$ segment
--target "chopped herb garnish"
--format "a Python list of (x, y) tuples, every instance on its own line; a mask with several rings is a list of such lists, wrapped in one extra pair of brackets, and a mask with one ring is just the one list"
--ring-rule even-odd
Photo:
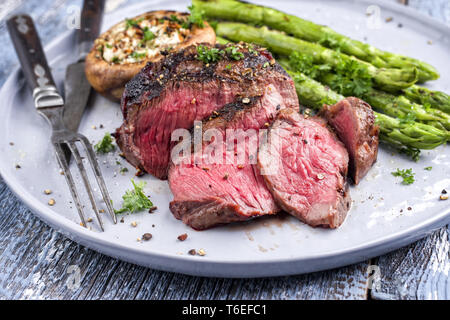
[(125, 19), (126, 23), (126, 29), (130, 28), (131, 27), (136, 27), (138, 26), (138, 22), (136, 20), (130, 19)]
[(405, 147), (407, 148), (403, 148), (399, 149), (399, 152), (408, 156), (414, 160), (415, 162), (419, 161), (420, 157), (420, 153), (421, 153), (420, 149), (409, 147)]
[[(339, 61), (336, 67), (334, 68), (334, 76), (330, 84), (331, 89), (345, 96), (360, 96), (368, 92), (372, 87), (372, 78), (367, 70), (361, 67), (357, 60), (353, 59), (343, 59), (336, 57)], [(316, 63), (313, 56), (300, 53), (301, 52), (294, 52), (290, 57), (289, 64), (294, 71), (300, 72), (316, 80), (320, 80), (324, 76), (331, 72), (333, 69), (330, 65)]]
[(144, 35), (142, 41), (145, 42), (152, 40), (157, 37), (155, 35), (152, 31), (150, 31), (148, 27), (146, 27), (143, 29)]
[(113, 48), (112, 47), (109, 43), (106, 43), (105, 46), (109, 49)]
[(183, 23), (182, 27), (187, 29), (191, 27), (192, 25), (196, 25), (197, 27), (202, 28), (204, 27), (204, 12), (203, 10), (199, 10), (193, 5), (192, 5), (188, 7), (188, 8), (190, 12), (190, 16), (188, 18), (187, 22)]
[(314, 64), (314, 60), (313, 57), (299, 52), (295, 52), (290, 55), (289, 65), (296, 71), (303, 73), (308, 76), (314, 79), (320, 78), (325, 72), (329, 72), (331, 69), (331, 67), (327, 65), (320, 65)]
[(173, 22), (179, 23), (179, 24), (183, 22), (184, 21), (179, 20), (177, 16), (173, 14), (171, 15), (169, 20)]
[(431, 171), (432, 170), (432, 166), (428, 166), (430, 167), (425, 167), (424, 170)]
[(411, 184), (415, 181), (414, 177), (415, 173), (413, 173), (411, 168), (409, 169), (404, 169), (402, 170), (398, 169), (395, 171), (390, 173), (394, 176), (397, 177), (402, 177), (403, 179), (402, 184), (406, 185), (410, 185)]
[(238, 48), (234, 46), (230, 46), (225, 49), (225, 51), (229, 57), (235, 60), (239, 60), (243, 58), (244, 58), (244, 54), (242, 52), (238, 51)]
[(114, 56), (111, 60), (112, 63), (118, 64), (120, 61), (120, 59), (116, 56)]
[(269, 62), (265, 62), (263, 65), (263, 68), (267, 68), (269, 66)]
[(97, 153), (101, 153), (105, 154), (115, 150), (115, 146), (113, 144), (113, 140), (109, 132), (108, 132), (104, 135), (103, 139), (96, 144), (95, 144), (94, 148)]
[(258, 55), (258, 53), (254, 48), (252, 44), (248, 44), (248, 52), (255, 55)]
[(135, 51), (129, 56), (132, 58), (136, 60), (141, 60), (141, 59), (146, 57), (146, 53), (145, 52), (143, 53), (139, 53)]
[(343, 60), (339, 63), (335, 69), (337, 76), (331, 84), (331, 88), (338, 91), (341, 94), (347, 96), (360, 96), (368, 92), (372, 87), (372, 78), (366, 69), (361, 68), (361, 66), (359, 62), (353, 59)]
[(122, 197), (123, 201), (122, 208), (118, 210), (114, 210), (117, 215), (124, 212), (128, 212), (132, 213), (142, 211), (149, 208), (153, 207), (153, 204), (144, 193), (143, 189), (146, 183), (142, 182), (136, 184), (133, 179), (131, 179), (134, 189), (132, 190), (127, 190), (125, 194)]
[(205, 64), (217, 62), (217, 61), (221, 60), (223, 54), (224, 54), (223, 50), (219, 50), (218, 48), (208, 48), (207, 46), (199, 45), (197, 48), (197, 59), (204, 62)]
[(226, 69), (230, 70), (232, 66), (230, 65), (232, 64), (228, 64), (226, 67)]
[(331, 37), (327, 34), (323, 34), (325, 35), (317, 42), (323, 46), (334, 49), (338, 49), (335, 51), (340, 51), (340, 45), (339, 41)]
[(124, 167), (123, 166), (120, 170), (120, 173), (123, 174), (129, 171), (128, 168)]

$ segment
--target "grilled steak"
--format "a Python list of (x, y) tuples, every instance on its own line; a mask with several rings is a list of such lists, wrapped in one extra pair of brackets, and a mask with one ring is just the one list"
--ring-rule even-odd
[[(262, 145), (258, 154), (258, 165), (264, 175), (264, 179), (276, 202), (281, 208), (309, 225), (335, 228), (342, 224), (350, 205), (350, 198), (346, 179), (348, 164), (348, 154), (344, 146), (327, 127), (325, 121), (319, 118), (306, 118), (291, 109), (287, 109), (280, 112), (277, 118), (270, 128), (269, 142)], [(272, 171), (277, 168), (276, 172)]]
[(357, 98), (349, 97), (331, 106), (324, 106), (320, 112), (324, 115), (328, 122), (334, 129), (340, 139), (345, 145), (349, 153), (350, 160), (349, 165), (349, 173), (355, 184), (358, 184), (375, 162), (377, 158), (379, 138), (379, 128), (375, 123), (375, 117), (370, 105), (363, 101)]
[[(136, 167), (163, 179), (167, 178), (172, 132), (178, 128), (191, 128), (195, 120), (201, 120), (230, 103), (242, 98), (261, 96), (265, 88), (272, 84), (284, 99), (292, 104), (296, 97), (287, 74), (273, 59), (270, 53), (266, 50), (245, 45), (215, 45), (219, 52), (219, 61), (208, 63), (199, 60), (198, 48), (194, 46), (169, 54), (163, 59), (155, 63), (149, 63), (127, 84), (121, 101), (124, 123), (116, 132), (116, 140), (127, 160)], [(238, 53), (228, 54), (232, 51), (226, 48), (231, 46), (238, 47)]]
[[(295, 90), (292, 80), (288, 79), (286, 83), (290, 86), (292, 92), (286, 100), (272, 83), (266, 87), (262, 96), (251, 97), (244, 100), (240, 99), (234, 103), (228, 104), (202, 125), (205, 138), (208, 132), (215, 132), (214, 138), (211, 143), (203, 142), (203, 150), (191, 155), (191, 164), (182, 164), (172, 165), (169, 171), (169, 184), (175, 199), (170, 204), (170, 208), (174, 216), (195, 229), (204, 229), (220, 224), (246, 220), (259, 216), (273, 214), (279, 211), (256, 166), (256, 159), (259, 131), (254, 129), (266, 128), (275, 117), (278, 111), (285, 108), (293, 108), (298, 111), (298, 101), (295, 95)], [(196, 156), (202, 159), (199, 164), (193, 163)]]

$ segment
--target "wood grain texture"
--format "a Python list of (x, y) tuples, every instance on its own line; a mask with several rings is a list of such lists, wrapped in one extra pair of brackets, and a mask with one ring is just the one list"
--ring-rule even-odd
[(427, 238), (419, 241), (409, 246), (380, 257), (376, 263), (380, 268), (380, 280), (377, 287), (372, 290), (372, 298), (377, 299), (450, 299), (450, 287), (449, 272), (450, 268), (449, 253), (449, 237), (450, 233), (448, 228), (442, 228)]
[[(114, 259), (78, 245), (56, 232), (34, 217), (28, 209), (21, 205), (0, 178), (0, 299), (253, 299), (367, 299), (367, 262), (339, 269), (305, 275), (286, 277), (254, 279), (232, 279), (195, 277), (153, 270)], [(72, 281), (72, 268), (80, 268), (79, 286)]]
[(414, 8), (421, 12), (429, 15), (436, 19), (437, 19), (450, 25), (450, 1), (446, 0), (409, 0), (408, 3), (409, 6)]
[[(368, 262), (328, 271), (296, 276), (254, 279), (231, 279), (194, 277), (154, 270), (113, 259), (76, 244), (45, 225), (17, 200), (0, 177), (0, 299), (208, 299), (366, 299), (368, 295)], [(449, 298), (448, 271), (449, 230), (442, 229), (424, 240), (380, 258), (373, 262), (380, 267), (381, 275), (378, 288), (371, 291), (375, 299), (395, 298)], [(79, 0), (43, 0), (24, 2), (21, 10), (32, 14), (43, 42), (47, 43), (67, 27), (68, 8), (72, 5), (82, 6)], [(3, 83), (17, 61), (11, 45), (0, 47), (2, 58), (0, 62), (0, 84)], [(410, 5), (418, 7), (435, 15), (436, 9), (423, 3), (434, 2), (438, 7), (447, 5), (448, 0), (425, 1), (409, 0)], [(0, 42), (10, 44), (5, 32), (0, 32)], [(117, 10), (128, 3), (135, 3), (139, 0), (130, 0), (126, 2), (121, 0)], [(406, 285), (406, 290), (397, 290), (398, 283)], [(79, 270), (79, 282), (77, 282), (77, 270)]]

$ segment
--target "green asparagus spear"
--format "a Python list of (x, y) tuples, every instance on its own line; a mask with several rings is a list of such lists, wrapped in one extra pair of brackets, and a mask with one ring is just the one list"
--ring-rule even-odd
[(422, 87), (415, 85), (403, 90), (406, 97), (412, 101), (424, 105), (429, 105), (429, 106), (440, 110), (450, 115), (450, 96), (444, 93), (439, 91), (435, 91)]
[(226, 44), (230, 42), (226, 39), (218, 36), (216, 36), (216, 43), (222, 44)]
[[(376, 122), (380, 127), (380, 138), (384, 141), (398, 148), (432, 149), (442, 144), (446, 143), (449, 138), (448, 134), (432, 126), (426, 124), (415, 122), (403, 122), (387, 115), (375, 112)], [(287, 71), (294, 81), (298, 97), (301, 104), (306, 105), (319, 111), (324, 103), (329, 104), (333, 104), (345, 98), (344, 97), (303, 74), (297, 72)], [(408, 153), (414, 150), (408, 149)]]
[(293, 51), (302, 52), (313, 57), (316, 64), (327, 64), (333, 67), (338, 67), (340, 64), (351, 61), (356, 64), (362, 70), (366, 71), (372, 78), (375, 86), (385, 91), (393, 92), (410, 87), (416, 82), (418, 77), (416, 68), (408, 69), (393, 69), (377, 68), (370, 64), (339, 52), (334, 51), (313, 43), (308, 42), (288, 36), (281, 32), (270, 30), (266, 27), (258, 28), (239, 23), (219, 22), (216, 27), (216, 34), (221, 37), (224, 37), (233, 41), (239, 41), (252, 42), (268, 48), (272, 53), (289, 56)]
[(349, 55), (354, 56), (379, 68), (398, 68), (410, 70), (413, 66), (417, 68), (420, 82), (439, 78), (439, 74), (435, 68), (424, 62), (408, 57), (382, 51), (370, 45), (349, 38), (336, 32), (328, 27), (316, 24), (298, 17), (284, 13), (274, 9), (253, 4), (246, 3), (235, 0), (211, 0), (207, 1), (199, 0), (193, 0), (193, 4), (205, 13), (206, 17), (223, 20), (236, 21), (257, 25), (266, 25), (273, 29), (279, 30), (292, 35), (297, 38), (311, 42), (320, 44), (331, 49), (338, 49), (342, 52)]
[(291, 55), (289, 60), (282, 58), (278, 61), (286, 68), (305, 73), (313, 79), (321, 82), (329, 86), (334, 90), (345, 96), (356, 96), (361, 98), (368, 102), (375, 109), (394, 117), (402, 119), (421, 121), (450, 133), (450, 115), (429, 106), (425, 107), (419, 104), (412, 102), (404, 96), (398, 96), (371, 88), (371, 83), (365, 83), (364, 80), (369, 80), (370, 76), (361, 72), (356, 75), (355, 72), (361, 71), (358, 69), (354, 69), (352, 65), (346, 65), (345, 63), (338, 68), (336, 72), (332, 72), (331, 68), (327, 65), (317, 65), (313, 64), (313, 58), (302, 53), (296, 52)]

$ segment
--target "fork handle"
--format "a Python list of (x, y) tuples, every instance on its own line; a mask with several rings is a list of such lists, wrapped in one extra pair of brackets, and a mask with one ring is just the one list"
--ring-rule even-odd
[(35, 102), (37, 108), (59, 105), (63, 105), (63, 100), (57, 91), (56, 86), (49, 67), (37, 32), (35, 26), (31, 17), (27, 15), (16, 15), (7, 20), (7, 24), (8, 30), (10, 35), (20, 62), (26, 81), (33, 91), (33, 95)]
[(84, 0), (83, 6), (81, 14), (80, 29), (78, 32), (78, 43), (79, 49), (80, 59), (84, 59), (91, 49), (93, 43), (98, 36), (99, 35), (102, 21), (104, 8), (105, 4), (105, 0)]

